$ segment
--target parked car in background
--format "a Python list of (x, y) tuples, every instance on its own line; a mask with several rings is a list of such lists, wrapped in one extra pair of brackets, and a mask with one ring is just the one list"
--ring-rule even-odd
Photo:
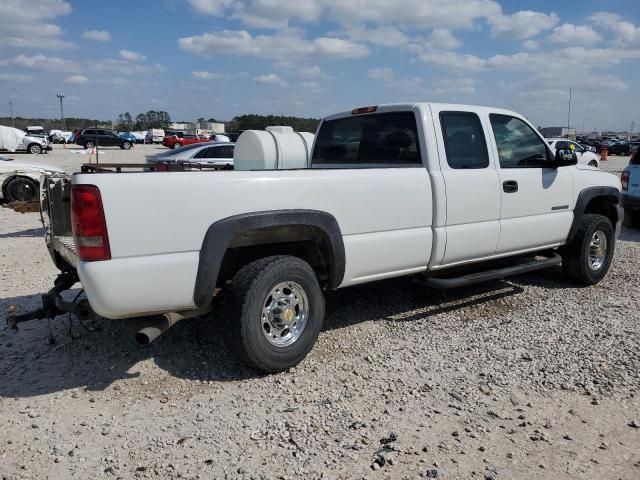
[(12, 158), (4, 156), (0, 156), (0, 181), (2, 197), (9, 202), (16, 201), (34, 201), (39, 199), (39, 186), (40, 176), (45, 173), (64, 173), (64, 170), (54, 165), (36, 162), (31, 162), (17, 161)]
[(208, 137), (203, 135), (191, 134), (183, 134), (183, 136), (179, 137), (175, 135), (164, 137), (162, 144), (169, 148), (179, 148), (185, 145), (208, 142), (210, 141)]
[(587, 151), (595, 153), (597, 153), (597, 152), (596, 148), (586, 143), (579, 143), (579, 145)]
[(146, 156), (146, 163), (154, 164), (160, 162), (169, 162), (186, 161), (196, 163), (201, 163), (233, 166), (233, 156), (235, 145), (234, 143), (223, 143), (207, 142), (205, 143), (189, 145), (155, 154)]
[(25, 134), (25, 131), (11, 127), (0, 126), (0, 151), (19, 152), (25, 152), (33, 154), (39, 154), (48, 152), (52, 148), (46, 136), (32, 136)]
[(134, 144), (137, 143), (137, 137), (133, 134), (130, 132), (119, 132), (119, 137), (128, 140)]
[(597, 154), (587, 150), (579, 144), (573, 141), (562, 138), (547, 139), (549, 144), (554, 150), (565, 149), (573, 149), (578, 159), (578, 164), (589, 165), (595, 167), (599, 167), (599, 158)]
[(83, 130), (80, 135), (76, 137), (76, 144), (83, 146), (86, 149), (92, 148), (97, 145), (101, 147), (117, 146), (125, 150), (130, 149), (136, 141), (129, 138), (123, 138), (114, 131), (107, 129), (88, 128)]
[(631, 152), (632, 154), (636, 151), (637, 151), (640, 146), (640, 142), (639, 141), (629, 142)]
[(607, 148), (608, 150), (608, 154), (613, 155), (631, 155), (631, 148), (628, 142), (614, 142), (609, 144)]
[(146, 143), (162, 143), (165, 136), (165, 131), (162, 129), (149, 129), (146, 133), (146, 135), (145, 139)]
[(628, 165), (624, 170), (621, 176), (622, 190), (621, 201), (621, 205), (624, 209), (625, 217), (625, 224), (631, 227), (640, 228), (640, 149), (636, 149), (631, 158)]

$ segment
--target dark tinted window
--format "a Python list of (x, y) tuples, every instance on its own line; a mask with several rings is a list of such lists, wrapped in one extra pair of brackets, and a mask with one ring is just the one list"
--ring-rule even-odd
[(388, 167), (397, 166), (417, 165), (421, 164), (415, 116), (412, 112), (397, 112), (355, 116), (327, 121), (323, 123), (315, 142), (312, 160), (313, 166), (329, 166), (340, 165), (349, 167), (370, 166)]
[(447, 159), (449, 166), (455, 169), (478, 169), (487, 168), (489, 164), (488, 152), (484, 135), (479, 117), (475, 113), (467, 112), (441, 112), (440, 116)]
[(82, 135), (96, 135), (96, 131), (93, 129), (85, 129), (82, 133)]
[(568, 149), (569, 147), (569, 142), (565, 141), (559, 141), (555, 143), (554, 147), (556, 150), (561, 149)]
[(500, 164), (501, 168), (539, 168), (546, 167), (552, 159), (550, 158), (546, 143), (533, 131), (531, 127), (521, 120), (517, 118), (505, 115), (491, 114), (490, 119), (498, 150)]
[(216, 147), (212, 147), (206, 148), (197, 153), (193, 158), (207, 158), (222, 159), (233, 158), (234, 146), (218, 146)]

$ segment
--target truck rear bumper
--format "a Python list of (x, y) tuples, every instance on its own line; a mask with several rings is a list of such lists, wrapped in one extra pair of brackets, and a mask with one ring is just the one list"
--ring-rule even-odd
[(86, 262), (80, 261), (77, 266), (78, 274), (92, 309), (102, 317), (113, 319), (125, 318), (192, 309), (196, 307), (193, 299), (195, 282), (199, 259), (199, 251), (137, 257), (118, 258), (106, 261)]

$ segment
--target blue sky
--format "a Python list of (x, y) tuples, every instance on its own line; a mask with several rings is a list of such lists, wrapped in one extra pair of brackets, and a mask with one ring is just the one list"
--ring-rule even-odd
[(566, 125), (569, 86), (573, 86), (572, 125), (580, 129), (629, 129), (632, 120), (640, 131), (640, 9), (636, 0), (586, 1), (406, 0), (164, 0), (95, 2), (55, 0), (5, 0), (0, 23), (0, 115), (7, 115), (12, 100), (16, 116), (56, 117), (59, 113), (56, 92), (65, 92), (65, 115), (115, 119), (119, 113), (166, 109), (174, 120), (190, 120), (202, 117), (227, 120), (242, 113), (267, 113), (319, 117), (356, 106), (398, 101), (440, 101), (498, 106), (517, 110), (539, 125)]

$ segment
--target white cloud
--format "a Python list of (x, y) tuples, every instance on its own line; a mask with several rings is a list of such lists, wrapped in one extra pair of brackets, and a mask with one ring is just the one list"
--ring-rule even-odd
[(302, 83), (301, 81), (301, 85), (304, 89), (311, 90), (320, 90), (324, 87), (318, 82), (314, 81), (303, 81)]
[(224, 76), (222, 74), (205, 71), (194, 71), (190, 73), (192, 77), (199, 80), (213, 80), (220, 79)]
[(492, 35), (496, 37), (503, 37), (523, 40), (533, 37), (542, 32), (550, 29), (556, 25), (559, 20), (558, 16), (554, 13), (548, 15), (540, 12), (525, 10), (509, 15), (502, 14), (494, 16), (488, 16), (487, 18), (491, 28)]
[(523, 43), (523, 47), (527, 50), (536, 50), (540, 47), (540, 43), (539, 41), (531, 40), (525, 40)]
[(469, 78), (448, 78), (446, 79), (442, 79), (434, 82), (434, 88), (433, 90), (435, 94), (455, 98), (455, 97), (472, 95), (476, 93), (476, 89), (475, 87), (476, 83), (475, 79)]
[(65, 73), (75, 72), (81, 70), (80, 64), (76, 62), (56, 57), (46, 56), (41, 54), (30, 56), (22, 54), (4, 62), (6, 65), (51, 72), (67, 72)]
[(592, 16), (591, 19), (595, 24), (613, 32), (617, 44), (621, 45), (640, 46), (640, 28), (629, 22), (624, 20), (620, 15), (608, 12), (598, 12)]
[(253, 78), (254, 82), (270, 85), (282, 87), (286, 87), (289, 85), (277, 75), (273, 73), (268, 74), (263, 74)]
[(29, 75), (20, 74), (0, 73), (0, 81), (6, 81), (25, 82), (32, 81), (34, 77)]
[(249, 0), (245, 1), (223, 0), (188, 0), (192, 7), (197, 12), (221, 17), (227, 15), (238, 19), (249, 27), (281, 29), (288, 27), (292, 21), (311, 22), (326, 16), (338, 23), (349, 26), (370, 24), (385, 25), (401, 25), (423, 29), (430, 28), (471, 28), (475, 19), (500, 15), (502, 10), (498, 2), (491, 0), (365, 0), (300, 0), (285, 2), (278, 0)]
[(297, 72), (301, 77), (311, 79), (319, 79), (328, 78), (328, 74), (327, 76), (317, 64), (312, 66), (308, 67), (297, 70)]
[(287, 29), (272, 35), (265, 35), (253, 36), (245, 30), (237, 31), (227, 30), (188, 37), (180, 38), (178, 44), (181, 49), (204, 56), (209, 56), (217, 52), (230, 54), (268, 58), (279, 60), (303, 57), (314, 57), (330, 59), (347, 59), (360, 58), (368, 55), (369, 51), (366, 46), (351, 41), (338, 38), (320, 37), (310, 40), (303, 38), (300, 31), (296, 29)]
[(371, 79), (388, 81), (394, 78), (395, 74), (392, 68), (386, 67), (380, 67), (376, 68), (372, 68), (368, 70), (368, 75)]
[(108, 42), (111, 40), (111, 36), (110, 32), (106, 31), (98, 30), (90, 30), (83, 32), (82, 36), (86, 39), (91, 40), (103, 42)]
[(0, 47), (51, 49), (59, 49), (73, 47), (72, 43), (62, 39), (63, 31), (58, 25), (48, 22), (57, 17), (69, 14), (72, 6), (67, 2), (62, 0), (34, 0), (26, 2), (22, 0), (3, 0), (1, 9), (0, 22)]
[(431, 47), (435, 49), (439, 49), (450, 50), (458, 48), (462, 43), (454, 36), (450, 30), (441, 28), (435, 28), (431, 33), (426, 39), (426, 43)]
[(569, 23), (565, 23), (555, 28), (548, 38), (551, 43), (558, 44), (583, 45), (591, 45), (600, 42), (602, 39), (599, 34), (595, 32), (591, 26), (577, 26)]
[(386, 47), (397, 47), (405, 45), (409, 42), (409, 38), (405, 33), (393, 26), (382, 26), (374, 28), (368, 28), (362, 25), (358, 26), (346, 26), (346, 33), (352, 41), (365, 42)]
[(284, 2), (280, 0), (252, 0), (245, 2), (235, 2), (233, 5), (234, 12), (233, 17), (239, 19), (246, 25), (256, 28), (270, 28), (277, 29), (286, 28), (291, 20), (297, 20), (305, 22), (310, 22), (318, 19), (322, 12), (322, 2), (315, 0), (300, 0)]
[(223, 16), (226, 8), (230, 6), (233, 2), (233, 0), (189, 0), (189, 3), (196, 12), (201, 13), (207, 15), (219, 16)]
[(124, 59), (124, 60), (136, 62), (142, 61), (146, 60), (146, 56), (143, 55), (139, 53), (132, 51), (123, 49), (118, 52), (120, 57)]
[(73, 75), (65, 78), (65, 83), (80, 84), (85, 84), (89, 82), (89, 78), (83, 75)]

